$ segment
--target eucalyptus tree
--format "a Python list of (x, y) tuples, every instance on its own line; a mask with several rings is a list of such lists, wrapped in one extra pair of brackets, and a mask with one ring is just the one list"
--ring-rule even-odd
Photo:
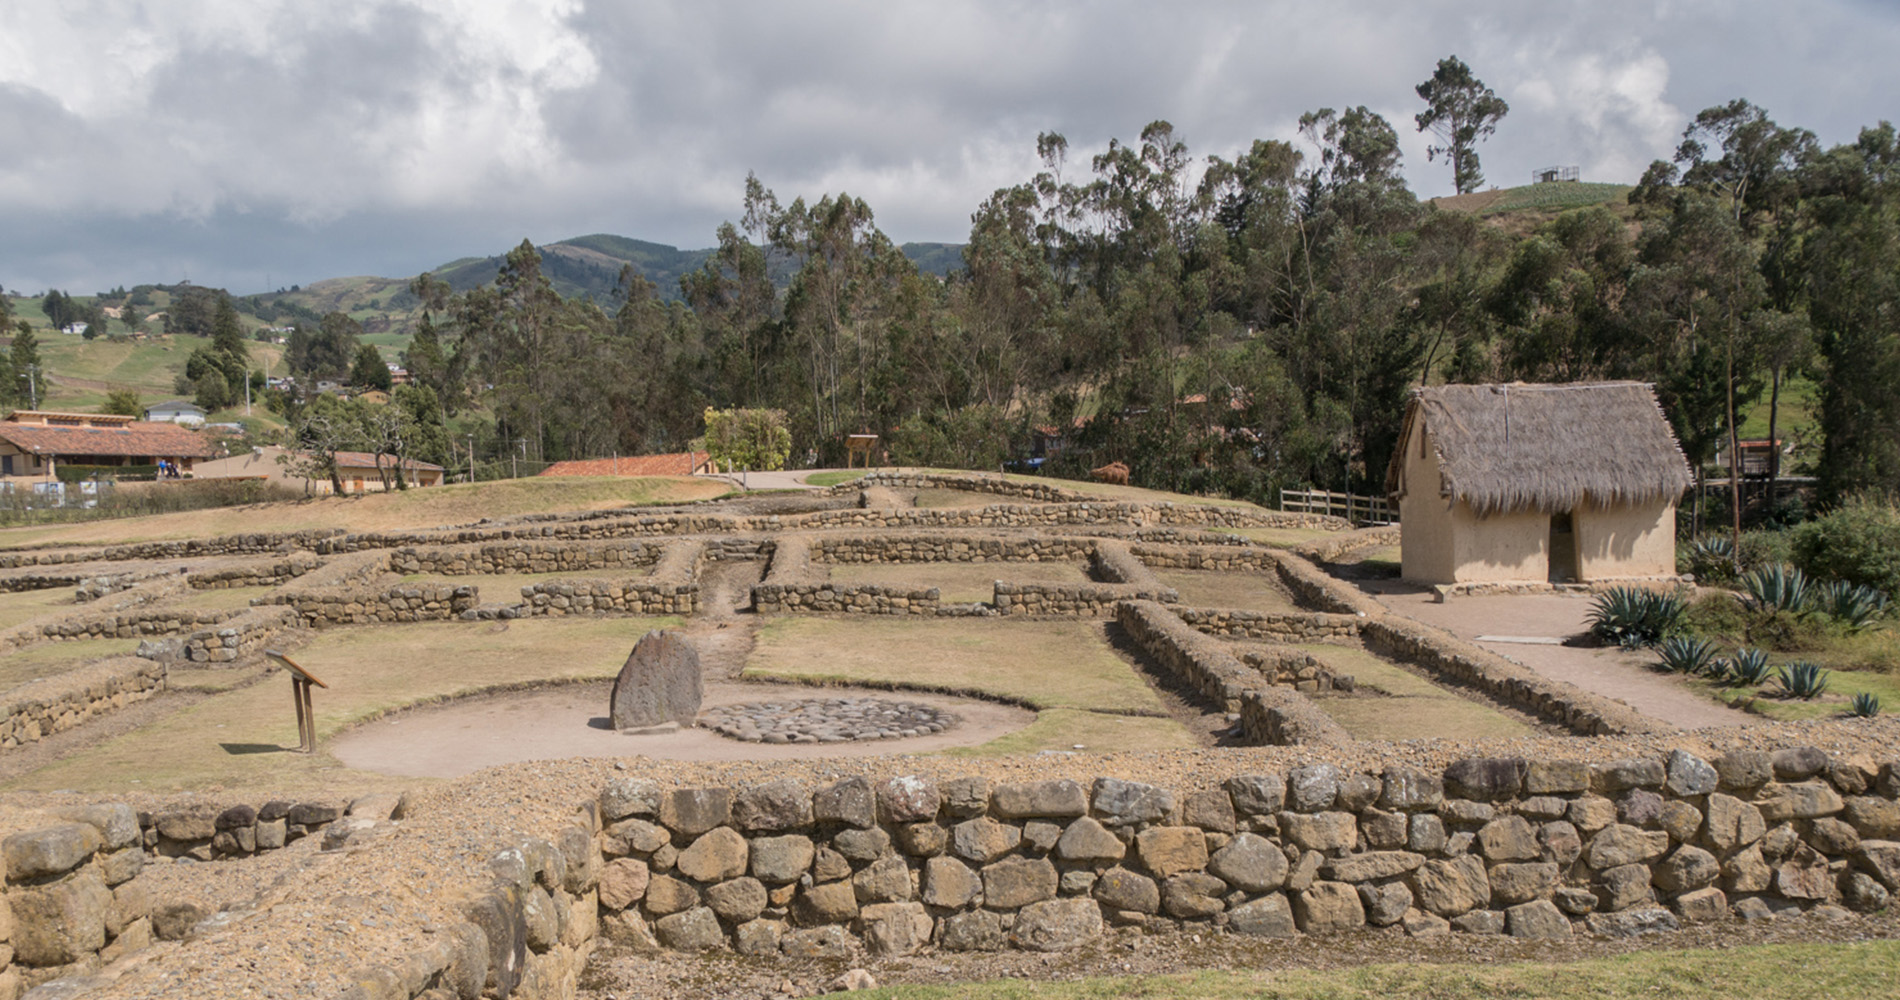
[(1418, 132), (1432, 131), (1439, 143), (1428, 147), (1428, 160), (1444, 155), (1452, 167), (1455, 190), (1459, 195), (1474, 191), (1484, 182), (1475, 145), (1494, 134), (1497, 123), (1509, 112), (1508, 104), (1473, 74), (1469, 66), (1454, 55), (1439, 61), (1433, 75), (1415, 87), (1417, 95), (1428, 104), (1427, 110), (1415, 116)]

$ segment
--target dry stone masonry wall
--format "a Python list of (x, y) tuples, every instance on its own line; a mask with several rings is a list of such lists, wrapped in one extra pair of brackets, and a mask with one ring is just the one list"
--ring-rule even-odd
[(113, 657), (0, 692), (0, 748), (12, 748), (34, 742), (130, 704), (150, 698), (163, 688), (167, 676), (164, 664), (140, 657)]
[(1831, 904), (1869, 911), (1887, 906), (1900, 883), (1900, 762), (1832, 758), (1809, 747), (1737, 753), (1708, 762), (1683, 752), (1593, 766), (1561, 760), (1466, 759), (1434, 773), (1396, 766), (1370, 774), (1319, 764), (1280, 773), (1238, 774), (1209, 790), (1183, 791), (1111, 778), (996, 784), (985, 778), (852, 777), (821, 787), (788, 780), (742, 788), (664, 788), (633, 780), (615, 780), (600, 795), (602, 865), (597, 882), (600, 925), (605, 935), (639, 947), (809, 958), (909, 954), (926, 949), (1059, 951), (1088, 943), (1116, 923), (1166, 929), (1213, 925), (1238, 934), (1289, 937), (1391, 927), (1419, 937), (1457, 932), (1548, 939), (1583, 933), (1622, 936), (1693, 922)]

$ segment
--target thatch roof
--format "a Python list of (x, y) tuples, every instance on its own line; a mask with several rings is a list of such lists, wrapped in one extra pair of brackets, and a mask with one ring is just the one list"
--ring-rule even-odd
[(1480, 515), (1531, 509), (1554, 513), (1574, 510), (1589, 501), (1604, 506), (1676, 501), (1692, 482), (1689, 467), (1650, 385), (1636, 382), (1447, 385), (1415, 389), (1405, 414), (1399, 445), (1388, 471), (1387, 490), (1395, 500), (1414, 486), (1404, 482), (1404, 460), (1424, 432), (1440, 462), (1441, 483), (1416, 486), (1467, 503)]

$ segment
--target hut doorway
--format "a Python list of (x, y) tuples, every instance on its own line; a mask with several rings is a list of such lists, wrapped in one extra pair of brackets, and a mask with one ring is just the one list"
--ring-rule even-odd
[(1572, 513), (1565, 512), (1552, 515), (1549, 523), (1548, 560), (1548, 583), (1573, 583), (1580, 579), (1577, 548)]

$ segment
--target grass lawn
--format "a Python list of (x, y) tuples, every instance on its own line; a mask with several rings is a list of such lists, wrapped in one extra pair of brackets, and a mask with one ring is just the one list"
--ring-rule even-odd
[(1006, 501), (1008, 498), (995, 495), (966, 491), (936, 488), (919, 489), (913, 504), (919, 508), (946, 508), (979, 507)]
[[(866, 1000), (1118, 1000), (1387, 1000), (1398, 997), (1444, 1000), (1612, 1000), (1618, 998), (1667, 997), (1671, 1000), (1854, 1000), (1885, 995), (1900, 972), (1900, 942), (1883, 940), (1848, 944), (1777, 944), (1706, 950), (1644, 950), (1568, 963), (1448, 964), (1416, 962), (1324, 968), (1210, 970), (1176, 975), (1117, 977), (1007, 979), (973, 983), (893, 986), (864, 993)], [(1083, 975), (1094, 970), (1084, 967), (1072, 970)]]
[(101, 658), (131, 654), (139, 645), (139, 639), (98, 639), (40, 643), (8, 654), (0, 660), (0, 692), (34, 680), (57, 675)]
[(1243, 609), (1267, 612), (1296, 611), (1301, 610), (1291, 596), (1276, 584), (1277, 578), (1267, 574), (1241, 571), (1231, 572), (1207, 570), (1157, 570), (1156, 574), (1162, 583), (1177, 590), (1182, 604), (1190, 607)]
[(1162, 703), (1138, 672), (1110, 648), (1099, 623), (1088, 622), (933, 619), (856, 616), (837, 618), (782, 616), (763, 624), (744, 674), (749, 677), (916, 685), (947, 690), (981, 692), (1015, 699), (1036, 708), (1162, 712)]
[(675, 503), (721, 496), (729, 487), (716, 481), (681, 477), (536, 477), (470, 484), (456, 484), (403, 491), (204, 510), (141, 517), (0, 529), (0, 548), (39, 543), (111, 543), (180, 538), (197, 538), (242, 532), (340, 528), (351, 531), (416, 530), (535, 512), (610, 509), (629, 505)]
[(1224, 533), (1248, 539), (1273, 548), (1291, 549), (1310, 542), (1330, 537), (1340, 533), (1316, 528), (1288, 528), (1258, 527), (1256, 528), (1222, 529)]
[(1083, 566), (1076, 563), (1052, 562), (1011, 562), (949, 563), (930, 563), (832, 564), (830, 578), (833, 583), (893, 586), (939, 587), (942, 601), (954, 603), (986, 603), (994, 600), (994, 582), (999, 579), (1014, 583), (1081, 584), (1091, 582)]
[(1354, 694), (1331, 694), (1312, 696), (1314, 704), (1329, 715), (1357, 739), (1386, 741), (1425, 738), (1497, 738), (1533, 735), (1528, 726), (1488, 706), (1464, 698), (1358, 648), (1331, 644), (1306, 644), (1299, 647), (1314, 656), (1335, 673), (1353, 675), (1358, 689)]
[(74, 587), (59, 587), (48, 589), (0, 593), (0, 629), (10, 628), (41, 616), (52, 614), (70, 614), (80, 609), (74, 598)]
[(1812, 701), (1779, 697), (1780, 685), (1773, 679), (1758, 689), (1731, 687), (1700, 679), (1690, 680), (1691, 685), (1726, 703), (1743, 705), (1747, 710), (1773, 719), (1795, 721), (1836, 717), (1849, 714), (1853, 696), (1867, 692), (1879, 699), (1882, 714), (1900, 713), (1900, 680), (1890, 674), (1867, 671), (1831, 669), (1826, 692)]
[(1197, 747), (1196, 741), (1186, 729), (1170, 718), (1116, 715), (1072, 709), (1052, 709), (1039, 712), (1036, 720), (1022, 729), (978, 746), (955, 748), (945, 751), (945, 755), (960, 757), (1036, 753), (1046, 750), (1098, 752), (1111, 751), (1140, 751)]
[(811, 486), (827, 487), (850, 481), (854, 481), (868, 474), (869, 470), (859, 469), (850, 470), (835, 470), (815, 473), (807, 477), (805, 481)]
[(10, 783), (7, 788), (121, 790), (130, 782), (148, 789), (223, 787), (228, 791), (247, 789), (318, 790), (338, 794), (369, 787), (395, 787), (419, 780), (386, 778), (348, 770), (322, 750), (321, 741), (352, 725), (393, 709), (504, 685), (567, 678), (612, 678), (623, 664), (630, 649), (648, 629), (679, 626), (677, 618), (659, 617), (635, 620), (584, 618), (536, 619), (510, 622), (432, 623), (329, 630), (291, 656), (330, 685), (313, 693), (320, 741), (318, 752), (308, 756), (284, 751), (298, 742), (286, 682), (277, 676), (205, 699), (133, 732), (76, 753)]

